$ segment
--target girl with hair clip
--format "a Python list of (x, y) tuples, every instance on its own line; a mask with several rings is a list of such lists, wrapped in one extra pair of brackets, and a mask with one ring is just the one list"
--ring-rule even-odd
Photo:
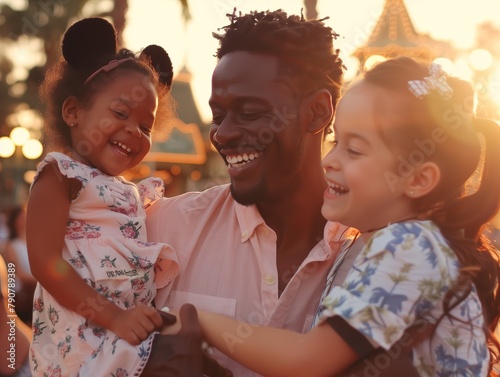
[(148, 46), (137, 56), (127, 49), (117, 51), (115, 30), (111, 24), (100, 18), (89, 18), (76, 22), (65, 33), (62, 43), (63, 59), (48, 70), (40, 91), (46, 105), (46, 134), (51, 151), (40, 164), (30, 191), (27, 214), (27, 241), (31, 270), (39, 283), (35, 291), (33, 314), (33, 337), (31, 349), (31, 368), (34, 376), (138, 376), (149, 357), (155, 334), (164, 326), (163, 316), (151, 305), (157, 289), (168, 285), (176, 275), (178, 266), (173, 249), (167, 244), (146, 242), (145, 207), (163, 195), (163, 181), (151, 178), (136, 186), (119, 175), (138, 165), (151, 148), (151, 134), (158, 128), (165, 127), (165, 116), (171, 110), (169, 92), (172, 81), (172, 65), (167, 53), (159, 46)]
[[(425, 66), (409, 58), (402, 57), (380, 63), (349, 88), (339, 103), (334, 123), (335, 145), (322, 162), (329, 188), (324, 193), (323, 215), (328, 219), (355, 228), (364, 244), (342, 286), (334, 286), (322, 302), (319, 324), (304, 335), (286, 330), (254, 326), (206, 312), (199, 312), (202, 331), (208, 342), (242, 364), (265, 376), (334, 376), (378, 349), (395, 350), (394, 358), (411, 342), (411, 360), (421, 376), (487, 376), (492, 364), (498, 360), (498, 343), (493, 334), (500, 314), (500, 294), (498, 287), (500, 268), (498, 253), (485, 241), (482, 230), (499, 209), (500, 193), (499, 165), (500, 161), (500, 127), (493, 121), (473, 118), (473, 92), (466, 82), (446, 76), (437, 65)], [(365, 375), (376, 375), (392, 361), (383, 355), (365, 368)], [(409, 338), (405, 331), (412, 328), (416, 329)], [(432, 331), (424, 331), (424, 323)]]

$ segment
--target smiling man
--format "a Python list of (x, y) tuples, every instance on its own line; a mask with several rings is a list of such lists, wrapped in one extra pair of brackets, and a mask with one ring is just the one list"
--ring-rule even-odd
[[(227, 165), (231, 183), (213, 187), (203, 192), (190, 192), (173, 198), (165, 198), (149, 209), (147, 226), (149, 240), (170, 243), (178, 253), (180, 272), (171, 292), (159, 292), (155, 305), (177, 308), (188, 302), (201, 309), (227, 315), (255, 324), (289, 329), (302, 332), (308, 329), (316, 312), (328, 273), (338, 253), (344, 227), (326, 221), (320, 213), (326, 184), (321, 164), (324, 131), (331, 124), (342, 81), (342, 62), (333, 46), (336, 34), (321, 21), (307, 21), (302, 17), (276, 11), (251, 13), (238, 17), (234, 15), (222, 34), (214, 34), (221, 44), (217, 52), (218, 63), (213, 74), (210, 106), (214, 117), (209, 138)], [(252, 376), (256, 375), (217, 352), (215, 357), (237, 376)], [(242, 329), (240, 336), (228, 338), (228, 342), (243, 342), (250, 334), (248, 329)]]

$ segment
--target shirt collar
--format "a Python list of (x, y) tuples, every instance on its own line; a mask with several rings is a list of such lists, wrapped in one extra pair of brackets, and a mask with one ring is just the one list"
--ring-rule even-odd
[[(332, 253), (336, 257), (343, 243), (350, 234), (349, 228), (339, 223), (328, 221), (325, 227), (323, 240), (322, 240), (313, 248), (312, 253), (319, 259), (332, 257)], [(259, 226), (264, 226), (272, 231), (266, 224), (255, 205), (245, 206), (235, 202), (235, 210), (240, 229), (241, 238), (241, 242), (246, 242), (255, 233)]]
[[(323, 247), (314, 249), (318, 251), (317, 252), (322, 254), (323, 257), (330, 258), (336, 258), (338, 255), (342, 245), (345, 241), (350, 235), (350, 228), (347, 227), (339, 223), (335, 222), (328, 221), (325, 226), (323, 239), (321, 242)], [(317, 257), (320, 257), (319, 253)]]
[(255, 232), (258, 227), (262, 225), (267, 227), (263, 219), (255, 205), (245, 206), (235, 202), (235, 210), (239, 225), (240, 229), (241, 238), (241, 242), (246, 242)]

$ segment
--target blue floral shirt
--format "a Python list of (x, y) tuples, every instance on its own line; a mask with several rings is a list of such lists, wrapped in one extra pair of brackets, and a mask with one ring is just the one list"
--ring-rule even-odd
[[(443, 315), (443, 303), (446, 293), (454, 284), (458, 276), (460, 265), (454, 252), (450, 248), (436, 225), (429, 221), (414, 221), (393, 224), (374, 233), (356, 259), (343, 285), (334, 287), (323, 301), (321, 319), (336, 315), (340, 316), (361, 333), (373, 344), (388, 349), (400, 339), (407, 328), (424, 320), (434, 324)], [(434, 335), (417, 344), (413, 350), (413, 362), (422, 376), (487, 376), (489, 354), (483, 329), (484, 321), (481, 304), (476, 291), (472, 286), (472, 292), (439, 322)]]

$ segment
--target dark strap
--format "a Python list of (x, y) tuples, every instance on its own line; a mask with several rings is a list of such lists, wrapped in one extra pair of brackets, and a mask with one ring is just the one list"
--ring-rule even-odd
[(421, 377), (411, 359), (410, 352), (415, 346), (431, 335), (436, 326), (423, 322), (418, 323), (407, 329), (401, 338), (387, 351), (381, 348), (378, 348), (366, 357), (359, 360), (353, 365), (341, 373), (334, 377), (363, 377), (367, 376), (388, 377), (404, 376), (405, 377)]
[(344, 282), (348, 273), (351, 269), (353, 265), (355, 260), (363, 248), (364, 244), (361, 238), (356, 238), (352, 244), (348, 246), (349, 248), (341, 263), (333, 277), (333, 281), (332, 282), (331, 287), (336, 286), (341, 286)]

